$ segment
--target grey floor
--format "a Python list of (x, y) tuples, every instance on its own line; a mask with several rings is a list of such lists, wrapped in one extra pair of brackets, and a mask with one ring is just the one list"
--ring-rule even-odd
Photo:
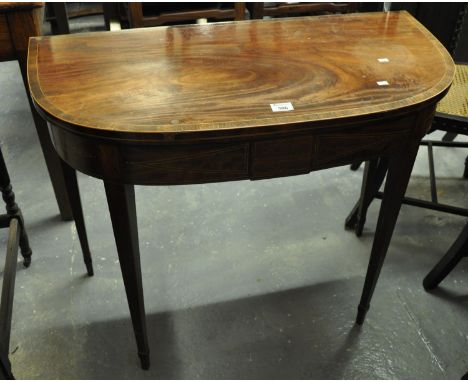
[[(96, 274), (91, 279), (86, 276), (74, 222), (61, 222), (16, 62), (0, 63), (0, 140), (17, 198), (24, 214), (33, 251), (33, 265), (27, 270), (18, 262), (10, 357), (17, 379), (186, 378), (275, 378), (458, 379), (468, 370), (468, 279), (468, 262), (462, 262), (432, 295), (422, 289), (422, 279), (449, 247), (467, 221), (461, 217), (403, 206), (366, 323), (360, 330), (353, 323), (362, 287), (380, 202), (375, 202), (370, 209), (364, 235), (360, 239), (343, 230), (343, 221), (358, 196), (362, 174), (343, 167), (290, 178), (192, 186), (136, 188), (140, 241), (152, 366), (148, 372), (140, 369), (102, 183), (80, 173), (79, 181)], [(461, 179), (466, 149), (435, 149), (440, 200), (467, 207), (468, 182)], [(411, 196), (429, 197), (426, 153), (421, 149), (408, 192)], [(1, 230), (1, 242), (4, 253), (7, 232)]]

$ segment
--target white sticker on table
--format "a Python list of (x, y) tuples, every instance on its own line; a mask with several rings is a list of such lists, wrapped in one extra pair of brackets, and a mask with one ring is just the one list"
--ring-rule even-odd
[(278, 103), (270, 104), (271, 108), (273, 112), (281, 112), (290, 111), (294, 110), (293, 106), (291, 102), (288, 102), (284, 103)]
[(377, 81), (377, 85), (382, 86), (388, 86), (389, 84), (389, 82), (384, 80), (382, 81)]
[(378, 60), (377, 58), (378, 62), (383, 63), (388, 63), (390, 60), (388, 58), (384, 57), (382, 58), (378, 58)]

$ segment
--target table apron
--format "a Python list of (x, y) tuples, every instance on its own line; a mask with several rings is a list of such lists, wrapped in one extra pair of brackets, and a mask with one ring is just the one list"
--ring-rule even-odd
[(153, 142), (149, 143), (123, 140), (117, 142), (82, 134), (50, 124), (51, 136), (58, 154), (72, 167), (91, 176), (119, 183), (149, 185), (172, 185), (206, 183), (249, 179), (254, 180), (304, 174), (317, 170), (343, 165), (356, 161), (367, 160), (380, 156), (390, 155), (404, 147), (408, 140), (414, 139), (415, 114), (394, 120), (361, 126), (348, 126), (315, 132), (311, 129), (305, 133), (297, 132), (282, 137), (256, 138), (249, 137), (244, 140), (197, 143), (184, 143), (164, 144)]

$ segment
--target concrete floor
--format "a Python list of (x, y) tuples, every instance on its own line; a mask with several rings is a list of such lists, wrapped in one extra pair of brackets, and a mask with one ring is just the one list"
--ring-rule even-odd
[[(17, 197), (24, 214), (33, 251), (33, 264), (27, 271), (18, 263), (10, 358), (17, 379), (144, 379), (148, 378), (331, 379), (459, 379), (468, 369), (468, 283), (467, 278), (468, 262), (462, 262), (434, 294), (424, 292), (421, 280), (451, 245), (467, 219), (407, 206), (403, 207), (365, 325), (360, 329), (353, 324), (361, 291), (380, 202), (373, 203), (362, 239), (343, 229), (343, 221), (358, 196), (362, 174), (343, 167), (290, 178), (177, 187), (136, 187), (140, 241), (152, 366), (148, 372), (140, 369), (102, 183), (80, 173), (79, 180), (90, 244), (95, 264), (95, 277), (87, 278), (74, 223), (61, 221), (25, 95), (17, 62), (0, 63), (1, 102), (0, 107), (1, 144)], [(435, 149), (440, 200), (467, 207), (468, 182), (461, 179), (466, 149)], [(411, 196), (429, 197), (426, 153), (421, 149), (408, 192)], [(5, 249), (6, 231), (1, 230), (1, 244)]]

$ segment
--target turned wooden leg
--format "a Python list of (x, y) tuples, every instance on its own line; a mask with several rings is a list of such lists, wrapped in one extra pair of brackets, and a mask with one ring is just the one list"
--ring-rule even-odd
[(358, 307), (357, 324), (361, 325), (369, 308), (371, 299), (387, 252), (396, 222), (402, 202), (409, 180), (418, 149), (418, 144), (416, 143), (389, 158), (387, 178), (376, 230), (361, 300)]
[(110, 183), (105, 181), (104, 183), (117, 249), (130, 312), (142, 368), (146, 370), (150, 364), (145, 312), (140, 260), (138, 232), (135, 199), (134, 186)]
[(61, 167), (61, 171), (66, 184), (67, 192), (70, 202), (71, 208), (82, 250), (84, 262), (89, 276), (93, 276), (94, 274), (91, 255), (88, 242), (85, 224), (77, 179), (76, 171), (65, 162), (60, 159)]
[(32, 251), (29, 245), (28, 237), (25, 229), (24, 220), (20, 209), (15, 201), (15, 197), (10, 180), (9, 174), (1, 150), (0, 151), (0, 190), (2, 194), (2, 197), (6, 205), (6, 210), (8, 215), (17, 217), (20, 225), (19, 234), (20, 239), (19, 244), (21, 249), (21, 253), (24, 260), (23, 263), (27, 268), (31, 263), (31, 259)]
[(1, 292), (0, 311), (0, 376), (3, 379), (14, 379), (11, 370), (11, 365), (8, 359), (9, 348), (11, 328), (12, 313), (16, 272), (16, 268), (19, 240), (19, 233), (21, 229), (19, 221), (16, 217), (10, 219), (8, 238), (6, 258), (4, 269), (3, 279)]
[(461, 233), (445, 255), (442, 258), (426, 276), (423, 281), (423, 285), (426, 290), (430, 290), (436, 288), (443, 279), (452, 271), (462, 258), (468, 255), (468, 224), (466, 224)]
[(362, 234), (363, 229), (366, 219), (367, 211), (376, 194), (380, 188), (387, 172), (388, 166), (387, 158), (378, 158), (365, 163), (365, 167), (364, 171), (360, 197), (348, 216), (345, 221), (345, 229), (353, 229), (359, 238)]
[(10, 339), (12, 314), (14, 295), (14, 291), (16, 275), (16, 267), (18, 250), (20, 225), (18, 219), (13, 218), (10, 220), (8, 236), (7, 249), (1, 293), (0, 308), (0, 353), (3, 354), (8, 355)]

